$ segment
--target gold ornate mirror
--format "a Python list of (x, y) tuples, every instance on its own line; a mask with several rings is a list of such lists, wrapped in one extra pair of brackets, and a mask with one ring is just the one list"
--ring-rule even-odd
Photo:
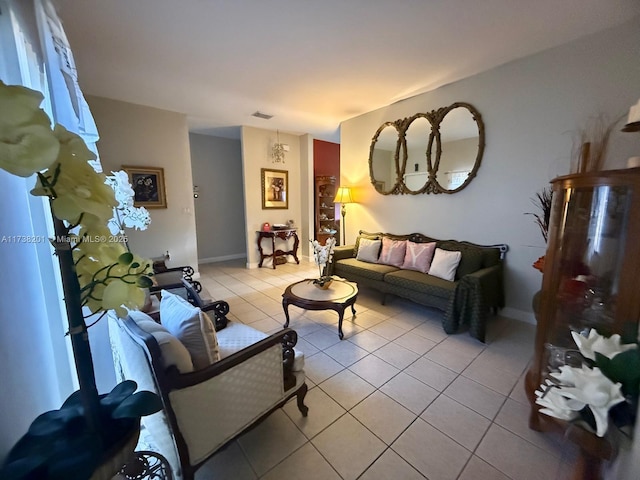
[(377, 191), (382, 194), (456, 193), (466, 187), (476, 175), (482, 160), (485, 144), (484, 124), (480, 114), (471, 104), (460, 102), (426, 113), (419, 113), (411, 117), (391, 122), (386, 122), (378, 128), (372, 140), (369, 158), (369, 168), (371, 181)]
[(465, 103), (455, 103), (450, 106), (438, 111), (438, 129), (433, 131), (436, 142), (436, 152), (433, 166), (435, 187), (433, 193), (455, 193), (466, 187), (475, 176), (480, 165), (484, 149), (484, 125), (480, 115), (474, 107)]
[(369, 169), (371, 182), (378, 193), (385, 195), (398, 193), (398, 181), (400, 168), (399, 164), (400, 138), (399, 122), (387, 122), (380, 126), (372, 139), (369, 158)]
[(429, 178), (429, 160), (430, 152), (427, 147), (432, 128), (432, 119), (430, 119), (429, 114), (417, 114), (407, 120), (402, 145), (404, 167), (402, 176), (404, 193), (416, 194), (421, 193), (427, 186)]

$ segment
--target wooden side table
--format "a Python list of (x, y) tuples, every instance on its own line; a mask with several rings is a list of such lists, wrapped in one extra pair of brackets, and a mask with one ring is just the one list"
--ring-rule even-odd
[[(284, 229), (282, 230), (257, 231), (257, 244), (260, 256), (259, 268), (261, 268), (265, 258), (272, 258), (273, 269), (275, 269), (278, 263), (286, 263), (286, 255), (292, 255), (298, 265), (300, 263), (297, 256), (297, 252), (299, 241), (297, 234), (297, 229)], [(288, 241), (292, 237), (294, 241), (292, 249), (286, 251), (280, 249), (276, 250), (276, 239), (283, 240), (288, 245)], [(262, 240), (266, 238), (271, 239), (272, 253), (268, 254), (264, 254), (262, 247)]]

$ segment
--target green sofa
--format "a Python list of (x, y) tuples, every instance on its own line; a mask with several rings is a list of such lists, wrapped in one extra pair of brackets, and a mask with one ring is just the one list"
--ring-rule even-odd
[[(462, 324), (469, 324), (469, 334), (484, 343), (486, 324), (490, 309), (496, 311), (504, 306), (503, 263), (508, 248), (505, 244), (485, 246), (463, 241), (447, 240), (437, 240), (418, 233), (406, 235), (396, 235), (388, 233), (370, 233), (361, 230), (355, 245), (335, 247), (333, 258), (329, 268), (330, 274), (336, 275), (380, 291), (383, 295), (382, 303), (385, 304), (387, 294), (395, 295), (423, 305), (434, 307), (444, 312), (443, 327), (448, 334), (456, 333)], [(380, 239), (386, 237), (395, 240), (407, 240), (417, 243), (436, 242), (436, 247), (445, 250), (462, 252), (461, 259), (457, 268), (454, 281), (449, 281), (427, 274), (412, 270), (406, 270), (393, 266), (361, 261), (356, 258), (360, 238)]]

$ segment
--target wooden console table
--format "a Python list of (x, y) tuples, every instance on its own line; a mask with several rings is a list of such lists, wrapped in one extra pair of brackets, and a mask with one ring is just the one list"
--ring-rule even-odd
[[(285, 229), (283, 230), (279, 230), (257, 231), (257, 244), (260, 256), (259, 267), (262, 267), (265, 258), (272, 258), (273, 269), (275, 269), (277, 264), (282, 263), (286, 263), (286, 255), (292, 255), (298, 265), (300, 263), (297, 254), (299, 242), (296, 229)], [(280, 249), (276, 250), (275, 244), (277, 239), (281, 239), (288, 245), (288, 238), (294, 238), (293, 249), (285, 251)], [(264, 238), (271, 239), (272, 253), (268, 254), (264, 254), (262, 247), (262, 241)]]

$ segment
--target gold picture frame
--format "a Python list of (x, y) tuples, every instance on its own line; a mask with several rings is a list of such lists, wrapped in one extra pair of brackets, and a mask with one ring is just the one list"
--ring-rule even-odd
[(262, 209), (288, 209), (288, 171), (262, 168), (261, 171)]
[(134, 191), (134, 207), (157, 208), (167, 208), (164, 174), (164, 169), (160, 167), (134, 166), (123, 166), (123, 170), (127, 172), (131, 184)]

